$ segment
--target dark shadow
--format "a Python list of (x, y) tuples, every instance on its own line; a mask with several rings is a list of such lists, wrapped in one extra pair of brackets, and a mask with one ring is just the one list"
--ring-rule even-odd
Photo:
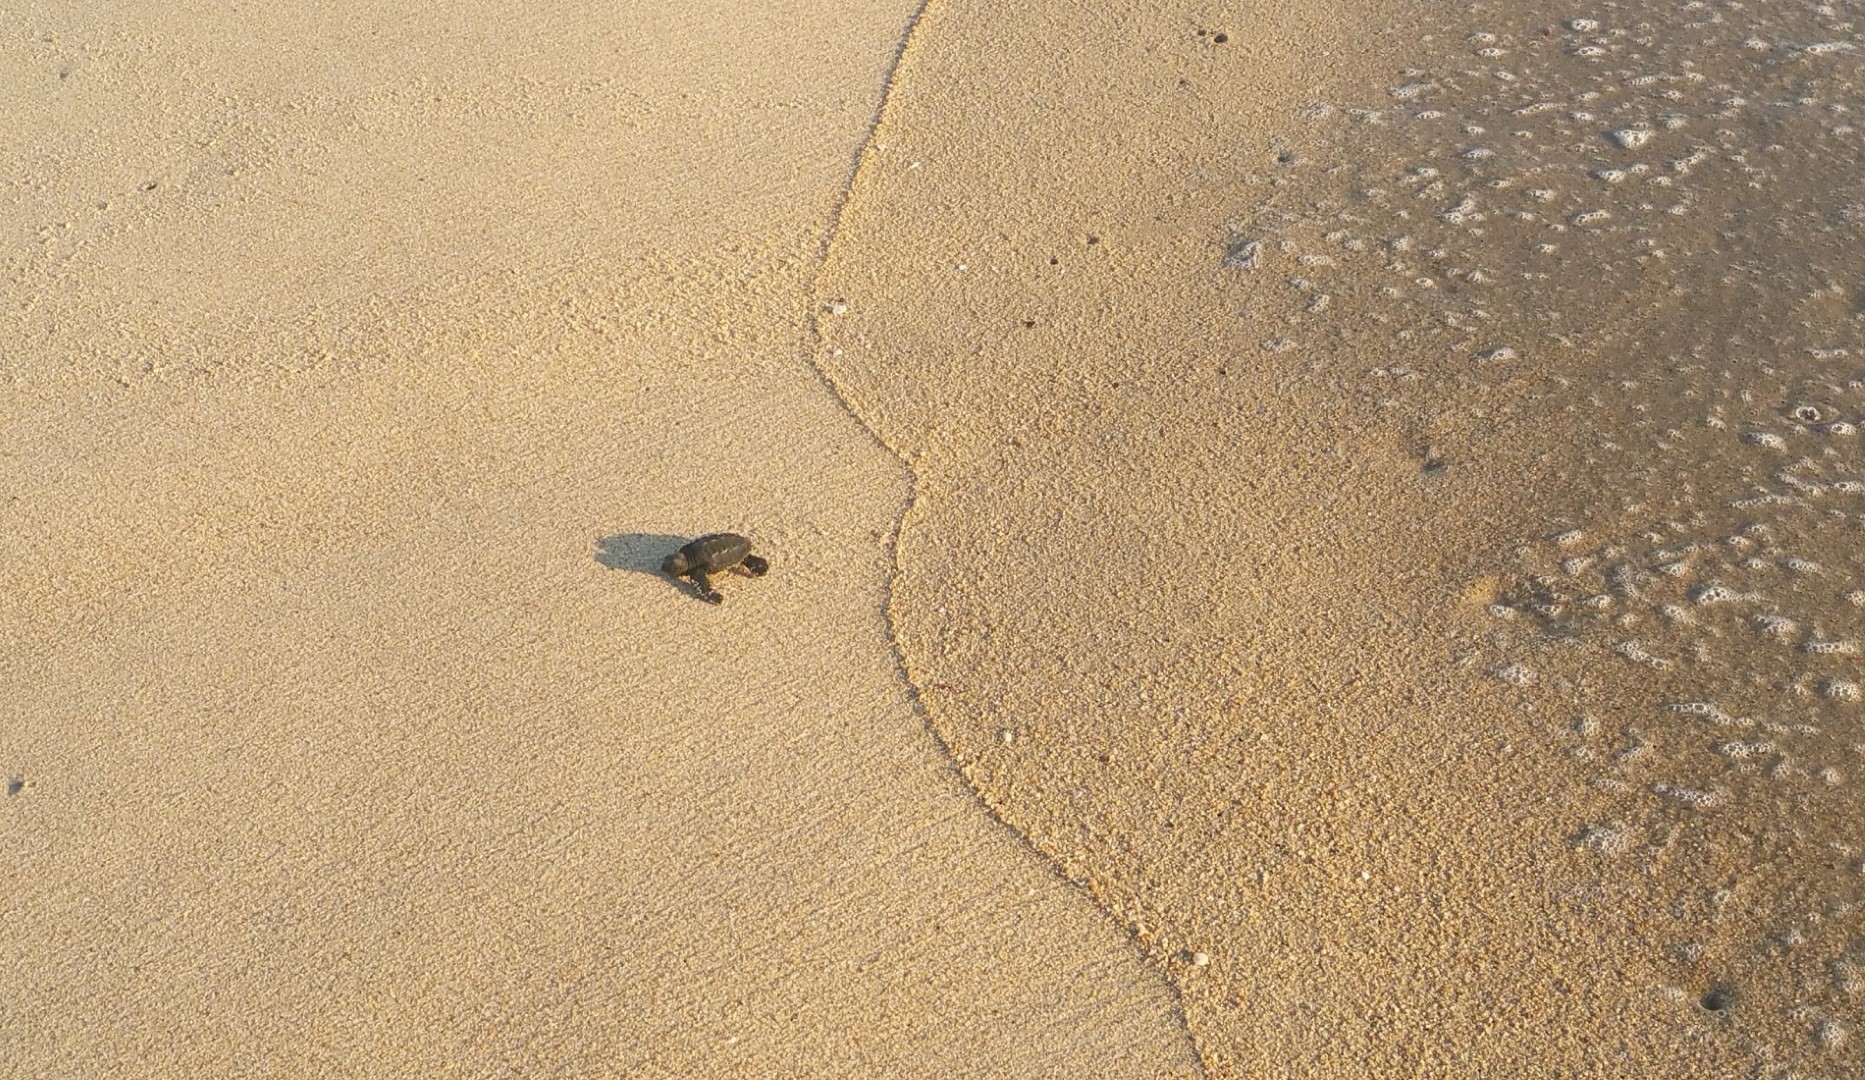
[(665, 534), (645, 533), (620, 533), (597, 538), (595, 560), (605, 567), (653, 575), (686, 593), (698, 596), (697, 586), (685, 579), (676, 579), (662, 572), (661, 565), (667, 556), (679, 550), (690, 538)]

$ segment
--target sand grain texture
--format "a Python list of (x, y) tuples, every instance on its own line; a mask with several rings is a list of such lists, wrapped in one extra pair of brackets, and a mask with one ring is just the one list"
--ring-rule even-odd
[[(940, 732), (985, 800), (1121, 917), (1179, 982), (1207, 1066), (1222, 1076), (1845, 1074), (1858, 1017), (1857, 742), (1847, 674), (1814, 662), (1853, 638), (1857, 508), (1834, 501), (1854, 464), (1856, 296), (1856, 11), (1691, 5), (1633, 14), (1508, 6), (1363, 5), (1331, 14), (1269, 5), (1030, 12), (1008, 24), (990, 4), (936, 4), (909, 51), (834, 249), (823, 289), (846, 313), (825, 323), (824, 368), (918, 476), (901, 541), (893, 621)], [(1692, 643), (1663, 632), (1662, 564), (1720, 543), (1723, 529), (1749, 548), (1693, 569), (1674, 591), (1711, 588), (1721, 567), (1804, 582), (1747, 602), (1817, 611), (1796, 671), (1708, 628)], [(1667, 699), (1776, 685), (1807, 730), (1733, 749), (1664, 718)]]
[[(1109, 919), (979, 806), (929, 738), (899, 678), (881, 610), (905, 475), (823, 388), (800, 346), (822, 238), (880, 97), (910, 4), (532, 8), (485, 3), (401, 8), (325, 3), (284, 9), (46, 6), (0, 11), (10, 116), (0, 153), (26, 170), (5, 195), (4, 500), (0, 750), (7, 943), (0, 955), (7, 1075), (481, 1075), (516, 1070), (585, 1076), (1192, 1075), (1197, 1068), (1168, 988)], [(651, 571), (681, 536), (723, 526), (751, 532), (776, 569), (710, 609)]]

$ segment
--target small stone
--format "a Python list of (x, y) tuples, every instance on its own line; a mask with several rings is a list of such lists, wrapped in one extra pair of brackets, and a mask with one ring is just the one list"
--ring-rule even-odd
[(1205, 967), (1209, 965), (1210, 961), (1210, 956), (1204, 952), (1200, 951), (1192, 953), (1191, 958), (1191, 963), (1197, 967)]

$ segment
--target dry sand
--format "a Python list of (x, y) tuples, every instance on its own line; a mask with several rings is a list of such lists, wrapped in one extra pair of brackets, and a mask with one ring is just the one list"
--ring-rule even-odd
[[(889, 541), (907, 492), (905, 473), (841, 408), (807, 361), (807, 289), (913, 6), (686, 5), (677, 17), (645, 8), (339, 4), (241, 9), (44, 7), (0, 13), (7, 86), (4, 343), (0, 771), (4, 770), (0, 1076), (473, 1076), (1194, 1075), (1198, 1067), (1170, 987), (1111, 918), (980, 806), (928, 734), (899, 672), (883, 619)], [(713, 610), (651, 571), (680, 535), (723, 527), (750, 530), (777, 569)]]
[[(531, 14), (493, 4), (420, 12), (0, 13), (14, 108), (4, 366), (6, 720), (6, 1000), (20, 1074), (563, 1072), (570, 1075), (1857, 1076), (1865, 1023), (1865, 702), (1865, 280), (1861, 278), (1865, 9), (1835, 5), (997, 5), (958, 0), (851, 11), (800, 1), (781, 10)], [(650, 572), (676, 537), (728, 524), (751, 530), (778, 568), (709, 610)]]

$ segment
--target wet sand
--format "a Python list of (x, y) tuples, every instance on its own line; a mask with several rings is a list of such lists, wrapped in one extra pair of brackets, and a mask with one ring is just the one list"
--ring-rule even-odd
[(1176, 982), (1212, 1075), (1846, 1075), (1856, 1067), (1862, 941), (1857, 730), (1860, 374), (1858, 13), (1848, 8), (1753, 12), (1712, 4), (1638, 13), (1479, 6), (1447, 23), (1400, 4), (1319, 21), (1243, 9), (1100, 16), (1072, 9), (1005, 23), (987, 4), (937, 6), (910, 48), (825, 276), (825, 368), (918, 478), (900, 545), (893, 625), (939, 731), (986, 802), (1117, 913)]

